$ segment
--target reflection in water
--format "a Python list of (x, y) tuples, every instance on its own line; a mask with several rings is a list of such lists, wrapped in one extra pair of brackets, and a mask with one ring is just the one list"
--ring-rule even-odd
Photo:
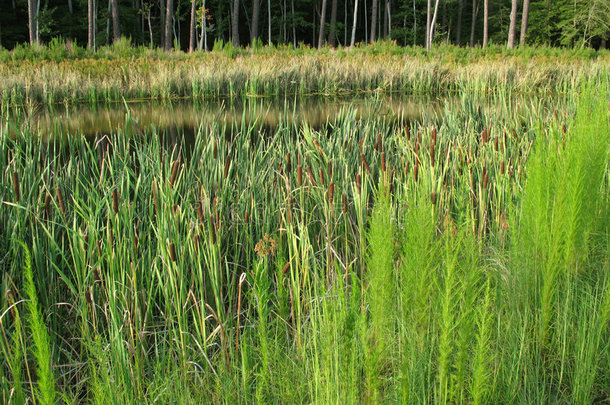
[(356, 112), (356, 117), (364, 119), (373, 116), (401, 117), (410, 120), (419, 119), (424, 111), (428, 114), (438, 112), (442, 107), (444, 99), (395, 93), (393, 94), (341, 97), (324, 97), (316, 96), (277, 100), (273, 98), (256, 98), (217, 100), (179, 100), (171, 102), (138, 102), (96, 105), (57, 106), (49, 108), (33, 108), (9, 111), (9, 120), (13, 126), (18, 121), (23, 128), (29, 126), (31, 133), (37, 133), (45, 137), (60, 134), (70, 134), (81, 133), (87, 136), (92, 136), (98, 133), (110, 133), (124, 127), (128, 111), (141, 128), (153, 127), (163, 130), (192, 132), (197, 126), (213, 124), (230, 127), (235, 124), (254, 124), (263, 128), (276, 128), (281, 122), (291, 124), (300, 124), (305, 123), (314, 128), (319, 128), (338, 117), (349, 107), (353, 107)]

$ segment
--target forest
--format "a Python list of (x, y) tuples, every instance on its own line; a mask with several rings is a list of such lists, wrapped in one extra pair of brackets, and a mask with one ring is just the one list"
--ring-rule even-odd
[(231, 42), (235, 46), (266, 44), (308, 45), (312, 47), (331, 46), (346, 46), (383, 39), (391, 39), (401, 45), (420, 45), (426, 48), (435, 43), (447, 43), (465, 46), (485, 46), (489, 43), (506, 44), (510, 48), (518, 44), (605, 48), (610, 37), (610, 0), (318, 0), (107, 0), (4, 0), (0, 14), (0, 46), (10, 49), (21, 43), (34, 42), (46, 43), (57, 37), (93, 48), (110, 44), (123, 36), (129, 38), (133, 44), (169, 49), (196, 50), (210, 50), (215, 42)]

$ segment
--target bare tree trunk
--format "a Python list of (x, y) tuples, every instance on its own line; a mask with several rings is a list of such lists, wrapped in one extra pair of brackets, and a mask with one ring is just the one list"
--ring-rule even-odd
[(113, 27), (113, 41), (115, 42), (119, 40), (121, 36), (120, 27), (119, 15), (118, 0), (111, 0), (112, 23)]
[(318, 40), (318, 49), (320, 49), (324, 44), (325, 25), (326, 9), (327, 0), (322, 0), (322, 4), (320, 22), (320, 26)]
[(528, 27), (529, 11), (530, 4), (530, 0), (523, 0), (522, 20), (520, 38), (520, 45), (525, 45)]
[(417, 37), (417, 17), (415, 0), (412, 1), (413, 11), (414, 22), (413, 29), (413, 43), (414, 47), (416, 45)]
[(293, 46), (295, 49), (297, 45), (296, 30), (295, 14), (294, 5), (294, 0), (291, 0), (291, 12), (292, 26), (293, 42)]
[(512, 0), (510, 19), (510, 23), (508, 37), (507, 48), (510, 49), (514, 48), (516, 32), (517, 16), (517, 0)]
[(173, 37), (172, 33), (173, 23), (173, 0), (167, 0), (166, 3), (165, 23), (164, 46), (164, 50), (168, 51), (172, 49), (173, 45)]
[(70, 14), (73, 14), (73, 5), (72, 0), (68, 0), (68, 9)]
[(372, 44), (375, 40), (376, 36), (376, 28), (378, 9), (378, 0), (373, 0), (372, 9), (371, 22), (370, 41)]
[(193, 52), (195, 50), (196, 42), (195, 40), (196, 30), (195, 24), (196, 20), (196, 0), (191, 0), (191, 10), (190, 31), (189, 48), (189, 52)]
[(28, 0), (28, 22), (29, 36), (30, 44), (36, 42), (37, 23), (36, 4), (36, 0)]
[(391, 22), (391, 9), (390, 0), (386, 0), (387, 20), (388, 27), (387, 32), (387, 39), (390, 40), (391, 38), (391, 29), (392, 31)]
[(428, 50), (430, 50), (434, 34), (434, 26), (435, 26), (438, 13), (438, 9), (439, 1), (441, 0), (436, 0), (435, 4), (433, 17), (432, 20), (430, 27), (430, 36), (428, 40)]
[(252, 24), (251, 26), (250, 39), (250, 41), (252, 46), (253, 46), (255, 41), (258, 36), (258, 29), (260, 9), (260, 0), (253, 0)]
[(471, 27), (470, 44), (470, 48), (474, 47), (475, 41), (476, 22), (477, 6), (476, 0), (472, 0), (472, 18)]
[(489, 22), (488, 16), (489, 18), (489, 0), (484, 0), (484, 23), (483, 44), (483, 48), (487, 47), (489, 37), (488, 32), (489, 26), (488, 22)]
[(355, 44), (355, 39), (357, 22), (358, 8), (358, 6), (359, 0), (354, 0), (354, 7), (353, 24), (352, 28), (351, 37), (350, 47), (353, 47)]
[(427, 3), (426, 25), (426, 33), (425, 46), (428, 51), (430, 48), (429, 40), (430, 36), (431, 26), (431, 4), (432, 0), (428, 0)]
[(232, 38), (233, 46), (238, 48), (240, 44), (239, 37), (239, 0), (234, 0), (233, 6), (232, 23)]
[(201, 20), (201, 40), (199, 44), (199, 50), (205, 49), (203, 50), (207, 51), (208, 50), (207, 39), (207, 17), (205, 0), (203, 0)]
[(458, 46), (461, 42), (462, 21), (464, 0), (459, 0), (458, 5), (457, 25), (456, 30), (456, 43)]
[(329, 37), (329, 44), (332, 48), (336, 46), (336, 30), (337, 8), (337, 0), (332, 0), (331, 11), (331, 19)]
[(268, 9), (268, 44), (270, 47), (271, 43), (271, 5), (270, 0), (267, 1)]
[(91, 50), (95, 50), (95, 0), (88, 0), (88, 48)]
[(388, 0), (385, 0), (383, 8), (384, 8), (383, 19), (383, 37), (386, 38), (387, 38), (388, 34), (388, 27), (387, 23), (388, 19)]
[(159, 0), (160, 14), (160, 43), (163, 48), (165, 47), (165, 35), (166, 13), (166, 0)]

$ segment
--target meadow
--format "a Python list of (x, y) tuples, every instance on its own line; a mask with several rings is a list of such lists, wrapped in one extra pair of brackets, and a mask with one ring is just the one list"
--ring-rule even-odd
[[(416, 86), (425, 92), (437, 86), (456, 90), (456, 102), (447, 103), (441, 113), (425, 112), (416, 120), (399, 115), (374, 114), (381, 106), (373, 97), (367, 104), (373, 113), (362, 119), (351, 105), (320, 127), (283, 119), (270, 131), (261, 127), (257, 113), (233, 123), (202, 120), (191, 146), (153, 126), (143, 126), (128, 113), (120, 131), (92, 139), (57, 124), (55, 136), (42, 138), (35, 128), (6, 116), (0, 128), (0, 265), (0, 387), (3, 403), (338, 403), (604, 403), (610, 400), (610, 122), (607, 64), (576, 58), (559, 67), (555, 61), (523, 75), (507, 74), (517, 59), (471, 62), (440, 74), (423, 61), (421, 71), (363, 51), (341, 59), (329, 58), (323, 76), (305, 80), (307, 93), (323, 85), (334, 90), (366, 81), (371, 89), (388, 80), (387, 72), (428, 72)], [(515, 104), (516, 91), (544, 78), (549, 88), (562, 94), (536, 94)], [(259, 80), (254, 92), (272, 93), (285, 82)], [(353, 76), (344, 79), (328, 66), (345, 63)], [(51, 92), (14, 96), (49, 101), (47, 94), (63, 94), (55, 88)], [(357, 66), (372, 58), (383, 73)], [(185, 58), (184, 65), (197, 70), (201, 60)], [(304, 54), (306, 64), (328, 56)], [(491, 101), (484, 108), (480, 96), (489, 90)], [(437, 84), (436, 77), (453, 74), (455, 78)], [(281, 53), (259, 63), (275, 64)], [(410, 86), (392, 78), (390, 87)], [(235, 88), (246, 89), (247, 75)], [(35, 69), (25, 63), (18, 74)]]

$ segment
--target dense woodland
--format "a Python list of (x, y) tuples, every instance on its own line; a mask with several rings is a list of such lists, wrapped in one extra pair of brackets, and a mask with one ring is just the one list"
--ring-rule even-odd
[(58, 37), (92, 48), (107, 45), (122, 36), (130, 38), (133, 44), (186, 50), (211, 49), (216, 41), (231, 42), (235, 45), (246, 46), (256, 40), (261, 44), (279, 44), (321, 46), (346, 46), (383, 39), (395, 40), (398, 44), (427, 46), (445, 42), (462, 45), (485, 46), (489, 43), (505, 44), (510, 48), (524, 43), (557, 46), (578, 46), (605, 47), (610, 35), (610, 0), (329, 0), (44, 0), (2, 0), (0, 11), (0, 46), (10, 49), (21, 43), (34, 42), (48, 43), (52, 39)]

